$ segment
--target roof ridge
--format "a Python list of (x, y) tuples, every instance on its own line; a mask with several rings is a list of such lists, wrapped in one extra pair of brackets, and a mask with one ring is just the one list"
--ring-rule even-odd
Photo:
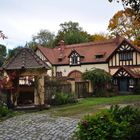
[(115, 40), (114, 39), (110, 39), (110, 40), (99, 41), (93, 42), (82, 43), (78, 44), (66, 45), (65, 46), (67, 50), (67, 48), (71, 48), (82, 47), (80, 46), (85, 47), (92, 45), (101, 45), (106, 44), (115, 43)]

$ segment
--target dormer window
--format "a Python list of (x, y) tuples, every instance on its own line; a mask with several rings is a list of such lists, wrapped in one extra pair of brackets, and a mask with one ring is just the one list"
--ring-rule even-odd
[(71, 53), (70, 60), (70, 65), (76, 65), (80, 64), (80, 56), (79, 58), (78, 54), (74, 53), (72, 55)]
[(104, 52), (100, 52), (96, 53), (95, 57), (96, 59), (100, 59), (104, 57), (106, 53)]
[(103, 58), (103, 55), (95, 55), (96, 59), (98, 59)]
[(71, 52), (68, 57), (69, 58), (69, 62), (71, 62), (68, 64), (73, 65), (80, 65), (81, 62), (79, 61), (82, 61), (84, 57), (85, 56), (80, 55), (75, 49), (72, 49)]

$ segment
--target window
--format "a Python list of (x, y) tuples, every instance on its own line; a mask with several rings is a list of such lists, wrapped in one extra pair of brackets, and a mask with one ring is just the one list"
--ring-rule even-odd
[(76, 65), (80, 64), (80, 57), (75, 53), (73, 53), (70, 57), (70, 65)]
[(96, 59), (98, 59), (103, 58), (103, 55), (95, 55)]
[(118, 82), (117, 79), (113, 79), (113, 85), (115, 85), (116, 86)]
[(134, 86), (135, 82), (134, 83), (134, 79), (129, 79), (129, 86)]
[(56, 72), (56, 77), (62, 77), (62, 72)]
[(123, 61), (124, 60), (132, 60), (133, 56), (133, 53), (131, 52), (121, 52), (119, 55), (119, 59)]
[(72, 59), (72, 64), (77, 64), (78, 60), (77, 61), (77, 56), (73, 56)]

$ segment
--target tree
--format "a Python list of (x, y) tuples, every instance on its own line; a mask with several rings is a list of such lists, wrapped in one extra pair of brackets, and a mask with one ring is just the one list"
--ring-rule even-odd
[(34, 50), (35, 50), (38, 45), (37, 43), (32, 40), (32, 41), (26, 43), (26, 47), (28, 47)]
[(140, 0), (107, 0), (110, 2), (114, 1), (121, 2), (124, 7), (124, 9), (130, 8), (135, 12), (133, 14), (135, 15), (136, 19), (140, 21)]
[(137, 20), (136, 19), (133, 13), (133, 12), (134, 11), (129, 8), (127, 8), (127, 9), (119, 11), (111, 18), (109, 22), (108, 29), (109, 30), (111, 35), (116, 36), (117, 33), (122, 36), (123, 36), (128, 39), (133, 40), (134, 44), (138, 46), (140, 46), (139, 40), (140, 36), (140, 22)]
[(13, 49), (9, 49), (8, 52), (6, 59), (4, 63), (7, 63), (8, 60), (15, 55), (17, 54), (15, 53), (19, 53), (18, 52), (22, 47), (23, 49), (23, 46), (19, 46)]
[(78, 22), (74, 22), (70, 21), (69, 22), (65, 22), (60, 24), (60, 28), (61, 27), (57, 34), (55, 41), (55, 45), (59, 45), (58, 44), (60, 40), (64, 40), (65, 44), (75, 44), (80, 43), (89, 42), (90, 40), (91, 35), (84, 31), (83, 31), (81, 27), (80, 27)]
[(27, 45), (32, 48), (34, 48), (39, 45), (41, 45), (45, 47), (52, 48), (54, 47), (54, 41), (55, 35), (49, 31), (44, 29), (42, 30), (40, 30), (38, 34), (37, 32), (37, 35), (33, 35), (32, 40), (33, 41), (30, 41)]
[(0, 68), (2, 66), (4, 61), (5, 61), (6, 55), (6, 46), (0, 44)]
[(108, 40), (110, 38), (108, 34), (102, 33), (98, 33), (91, 35), (91, 41), (101, 41)]
[(0, 38), (4, 39), (8, 39), (7, 38), (4, 33), (0, 30)]
[(140, 47), (140, 36), (138, 36), (136, 40), (133, 41), (133, 44), (139, 47)]
[(102, 69), (94, 68), (96, 69), (94, 69), (84, 72), (82, 76), (84, 80), (89, 80), (93, 83), (94, 91), (95, 95), (100, 96), (100, 94), (106, 93), (105, 92), (105, 91), (107, 84), (111, 83), (111, 75), (109, 73)]

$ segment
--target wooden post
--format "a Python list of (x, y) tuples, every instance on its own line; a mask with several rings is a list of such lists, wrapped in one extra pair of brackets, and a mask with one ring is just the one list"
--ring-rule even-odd
[(93, 93), (93, 84), (90, 80), (89, 82), (89, 92), (92, 93)]
[(75, 81), (69, 81), (71, 84), (72, 88), (71, 88), (73, 93), (77, 92), (76, 91), (75, 86)]
[(44, 76), (42, 75), (38, 75), (40, 76), (36, 76), (35, 81), (36, 79), (35, 83), (36, 81), (34, 95), (34, 99), (35, 105), (39, 105), (40, 106), (44, 105), (44, 96), (45, 92), (44, 81)]

